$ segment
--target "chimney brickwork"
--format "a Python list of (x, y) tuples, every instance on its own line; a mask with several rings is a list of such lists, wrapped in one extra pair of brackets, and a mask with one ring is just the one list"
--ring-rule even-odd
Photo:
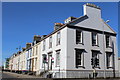
[(84, 10), (84, 15), (87, 15), (88, 17), (97, 18), (101, 18), (101, 11), (100, 7), (97, 6), (93, 4), (88, 3), (84, 5), (83, 4)]

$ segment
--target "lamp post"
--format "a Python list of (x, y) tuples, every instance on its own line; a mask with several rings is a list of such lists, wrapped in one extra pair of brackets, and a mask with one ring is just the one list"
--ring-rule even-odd
[[(104, 58), (104, 78), (106, 78), (106, 65), (105, 67), (106, 63), (105, 62), (106, 62), (105, 57), (106, 59), (105, 54), (105, 46), (104, 42), (105, 44), (104, 37), (104, 23), (103, 25), (103, 48)], [(110, 22), (110, 20), (107, 20), (106, 23)]]

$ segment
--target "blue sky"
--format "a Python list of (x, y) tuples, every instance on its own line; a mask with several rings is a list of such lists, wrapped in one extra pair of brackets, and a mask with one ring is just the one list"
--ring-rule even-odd
[[(57, 22), (63, 23), (64, 20), (70, 16), (79, 17), (83, 15), (83, 4), (85, 4), (86, 3), (76, 2), (78, 3), (68, 2), (63, 3), (49, 2), (44, 3), (42, 2), (18, 2), (14, 3), (10, 2), (12, 3), (3, 3), (2, 6), (2, 22), (3, 26), (2, 33), (3, 46), (2, 47), (3, 53), (2, 51), (3, 56), (3, 60), (8, 57), (9, 57), (15, 52), (17, 52), (16, 48), (20, 46), (25, 48), (25, 44), (28, 42), (32, 42), (34, 34), (35, 35), (44, 35), (48, 34), (53, 31), (54, 23)], [(100, 2), (102, 3), (93, 3), (101, 7), (102, 11), (102, 17), (105, 21), (109, 19), (111, 21), (108, 23), (117, 33), (118, 31), (118, 3), (112, 3), (104, 2), (106, 3)], [(119, 55), (120, 57), (120, 54)]]

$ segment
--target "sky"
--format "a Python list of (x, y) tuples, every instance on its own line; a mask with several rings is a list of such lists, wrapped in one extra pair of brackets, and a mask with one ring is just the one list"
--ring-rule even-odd
[[(10, 2), (12, 3), (5, 2), (2, 5), (2, 58), (4, 62), (5, 58), (10, 57), (13, 53), (17, 52), (16, 48), (20, 47), (18, 46), (25, 47), (26, 43), (28, 42), (32, 42), (33, 40), (33, 36), (36, 35), (46, 35), (53, 31), (54, 27), (54, 23), (57, 22), (63, 23), (65, 19), (69, 17), (70, 16), (78, 17), (83, 16), (83, 5), (86, 3), (80, 2), (59, 2)], [(117, 32), (118, 32), (118, 3), (103, 2), (99, 3), (93, 3), (101, 7), (102, 11), (102, 17), (106, 22), (106, 20), (110, 20), (110, 22), (108, 23), (112, 28), (114, 30)], [(119, 55), (120, 57), (120, 54)]]

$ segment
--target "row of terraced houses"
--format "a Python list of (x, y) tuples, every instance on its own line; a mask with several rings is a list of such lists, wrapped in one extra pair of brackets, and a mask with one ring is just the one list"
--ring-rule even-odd
[(47, 35), (39, 36), (40, 35), (35, 35), (32, 43), (26, 43), (26, 47), (11, 56), (9, 60), (9, 65), (8, 69), (11, 71), (17, 72), (21, 72), (30, 74), (34, 74), (39, 75), (43, 77), (62, 78), (83, 78), (94, 77), (93, 73), (94, 73), (98, 74), (95, 76), (100, 77), (117, 77), (119, 76), (118, 61), (118, 55), (116, 41), (116, 33), (101, 17), (101, 8), (93, 4), (88, 3), (84, 5), (83, 6), (84, 15), (80, 17), (76, 18), (77, 17), (70, 17), (65, 20), (64, 23), (55, 23), (53, 32)]

